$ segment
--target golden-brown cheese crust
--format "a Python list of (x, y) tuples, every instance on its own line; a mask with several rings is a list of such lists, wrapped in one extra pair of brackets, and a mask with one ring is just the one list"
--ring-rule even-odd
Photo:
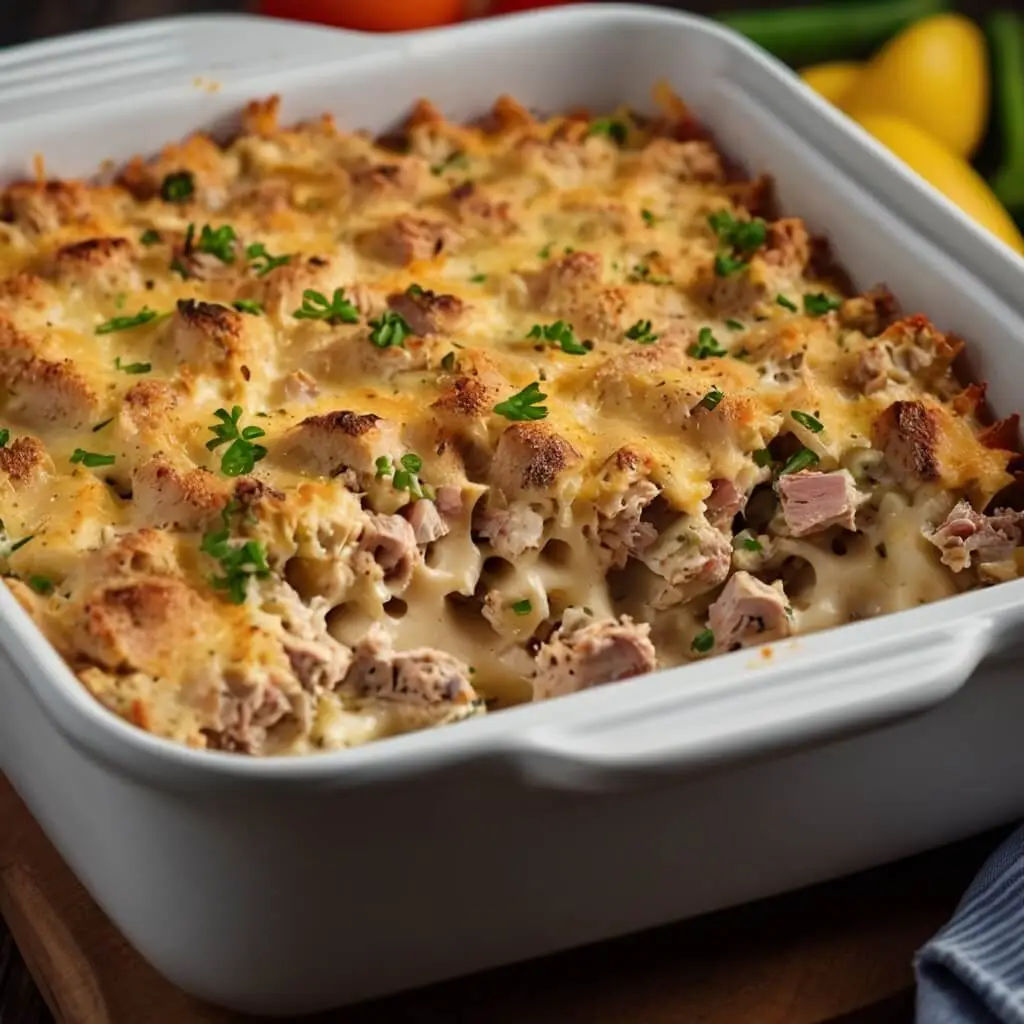
[[(111, 185), (72, 181), (14, 182), (0, 192), (0, 459), (0, 564), (14, 593), (100, 701), (138, 726), (197, 747), (287, 754), (344, 746), (481, 712), (483, 698), (503, 704), (530, 699), (537, 650), (569, 619), (593, 613), (595, 634), (654, 643), (662, 666), (701, 656), (699, 638), (722, 585), (740, 569), (786, 593), (795, 634), (918, 604), (985, 581), (967, 571), (954, 578), (920, 534), (965, 497), (980, 510), (1008, 485), (1020, 420), (1010, 410), (989, 426), (984, 385), (961, 382), (953, 365), (964, 343), (913, 311), (904, 316), (884, 286), (854, 296), (798, 215), (774, 217), (771, 181), (763, 172), (743, 181), (681, 100), (662, 94), (655, 118), (578, 113), (541, 119), (508, 96), (473, 125), (453, 124), (427, 100), (387, 139), (338, 125), (330, 116), (282, 126), (277, 96), (248, 104), (239, 136), (223, 146), (202, 132), (130, 161)], [(849, 471), (857, 487), (852, 530), (837, 547), (829, 530), (797, 536), (776, 504), (772, 485), (793, 457), (808, 471)], [(360, 652), (372, 638), (384, 674), (410, 654), (401, 686), (366, 686)], [(409, 701), (406, 690), (441, 677), (460, 680), (456, 700)]]

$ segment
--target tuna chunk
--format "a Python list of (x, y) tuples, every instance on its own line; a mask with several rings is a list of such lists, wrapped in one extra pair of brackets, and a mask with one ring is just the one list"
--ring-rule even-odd
[(621, 680), (651, 671), (656, 667), (656, 651), (649, 637), (650, 627), (645, 623), (634, 623), (629, 616), (594, 620), (578, 609), (568, 609), (561, 626), (538, 651), (533, 682), (534, 701), (565, 695), (605, 683)]
[(356, 556), (355, 567), (362, 572), (370, 572), (374, 563), (382, 570), (384, 580), (397, 592), (405, 589), (410, 582), (419, 554), (413, 526), (403, 516), (367, 513)]
[(978, 514), (967, 501), (959, 501), (942, 524), (933, 530), (924, 530), (924, 536), (942, 552), (941, 561), (956, 573), (970, 567), (972, 562), (983, 563), (1003, 561), (1013, 558), (1013, 550), (1024, 542), (1024, 513), (999, 508), (993, 515)]
[(770, 586), (744, 571), (738, 571), (731, 577), (719, 597), (709, 608), (709, 626), (715, 638), (715, 650), (728, 651), (791, 635), (791, 628), (787, 599), (781, 583), (777, 582)]
[(390, 308), (401, 315), (406, 321), (414, 334), (420, 337), (432, 335), (450, 335), (459, 325), (467, 310), (466, 304), (456, 296), (448, 294), (438, 294), (429, 290), (421, 289), (401, 292), (390, 295), (387, 301)]
[(856, 531), (855, 516), (861, 496), (850, 473), (846, 469), (833, 472), (807, 471), (782, 475), (778, 482), (778, 491), (787, 527), (794, 536), (800, 537), (838, 525), (849, 531)]
[(261, 754), (269, 731), (293, 712), (292, 703), (282, 690), (272, 682), (261, 681), (247, 686), (239, 684), (236, 688), (241, 692), (233, 692), (229, 689), (221, 694), (217, 727), (204, 730), (210, 748), (249, 754)]
[(417, 544), (427, 544), (437, 540), (449, 533), (449, 527), (441, 515), (435, 502), (427, 499), (421, 499), (405, 507), (402, 512), (412, 528)]
[(467, 705), (478, 698), (469, 680), (469, 669), (462, 661), (447, 653), (430, 647), (398, 652), (393, 651), (389, 637), (378, 625), (355, 648), (353, 662), (344, 682), (361, 695), (426, 705), (446, 704)]
[(706, 502), (707, 516), (712, 525), (720, 529), (728, 529), (736, 515), (744, 509), (748, 497), (731, 481), (726, 479), (717, 479), (712, 481), (712, 492)]
[(934, 411), (917, 401), (897, 401), (888, 406), (877, 418), (873, 431), (873, 445), (884, 453), (888, 467), (902, 485), (911, 488), (924, 481), (933, 481), (939, 479), (939, 467), (937, 451), (938, 427)]
[(633, 481), (623, 492), (614, 495), (598, 506), (598, 540), (608, 559), (608, 564), (619, 569), (624, 566), (628, 558), (649, 548), (657, 540), (657, 531), (651, 524), (641, 521), (644, 510), (659, 493), (659, 488), (647, 478)]
[(489, 541), (495, 554), (512, 561), (522, 555), (524, 551), (539, 548), (543, 536), (544, 518), (524, 502), (515, 502), (506, 508), (485, 508), (475, 518), (474, 529)]
[(406, 266), (414, 262), (433, 259), (443, 252), (448, 253), (458, 248), (463, 241), (462, 236), (450, 225), (442, 221), (426, 219), (403, 215), (372, 231), (365, 238), (365, 244), (370, 253), (389, 263), (400, 266)]
[(704, 521), (689, 517), (684, 517), (663, 532), (656, 545), (641, 554), (641, 559), (652, 572), (663, 579), (665, 583), (652, 598), (653, 607), (661, 609), (671, 607), (709, 590), (723, 581), (729, 572), (732, 555), (731, 537)]

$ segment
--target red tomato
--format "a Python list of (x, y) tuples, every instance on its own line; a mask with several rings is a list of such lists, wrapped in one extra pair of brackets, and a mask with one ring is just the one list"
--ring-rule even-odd
[(261, 0), (260, 7), (261, 13), (273, 16), (320, 23), (357, 30), (383, 32), (421, 29), (452, 23), (462, 16), (463, 0)]
[(495, 0), (491, 10), (492, 14), (506, 14), (538, 8), (562, 5), (574, 2), (579, 2), (579, 0)]

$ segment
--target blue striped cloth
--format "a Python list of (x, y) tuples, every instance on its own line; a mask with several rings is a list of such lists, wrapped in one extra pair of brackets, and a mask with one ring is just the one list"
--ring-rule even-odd
[(1013, 833), (988, 860), (961, 901), (951, 921), (921, 949), (917, 957), (917, 1024), (1024, 1024), (1024, 826)]

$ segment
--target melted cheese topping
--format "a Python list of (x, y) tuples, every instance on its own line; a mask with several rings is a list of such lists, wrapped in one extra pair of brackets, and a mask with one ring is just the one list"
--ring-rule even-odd
[[(329, 118), (286, 130), (277, 124), (277, 99), (250, 105), (241, 135), (223, 149), (201, 135), (129, 164), (112, 187), (65, 181), (17, 182), (1, 196), (0, 368), (7, 446), (0, 449), (0, 494), (8, 584), (98, 699), (140, 726), (185, 743), (258, 753), (300, 752), (349, 745), (531, 698), (543, 646), (556, 662), (567, 610), (601, 624), (620, 615), (637, 644), (573, 649), (581, 670), (569, 689), (642, 671), (648, 625), (662, 666), (731, 646), (705, 629), (731, 571), (741, 571), (785, 594), (788, 633), (817, 629), (938, 599), (978, 581), (949, 571), (923, 536), (964, 495), (982, 507), (1009, 482), (1008, 453), (985, 438), (975, 417), (982, 389), (962, 391), (950, 367), (959, 346), (918, 315), (901, 319), (884, 289), (850, 299), (814, 256), (818, 248), (798, 219), (764, 220), (769, 182), (730, 180), (714, 147), (680, 104), (661, 119), (558, 117), (540, 123), (506, 97), (481, 126), (454, 126), (422, 102), (396, 140), (340, 131)], [(856, 525), (794, 532), (772, 486), (793, 459), (815, 472), (849, 470), (857, 489)]]

